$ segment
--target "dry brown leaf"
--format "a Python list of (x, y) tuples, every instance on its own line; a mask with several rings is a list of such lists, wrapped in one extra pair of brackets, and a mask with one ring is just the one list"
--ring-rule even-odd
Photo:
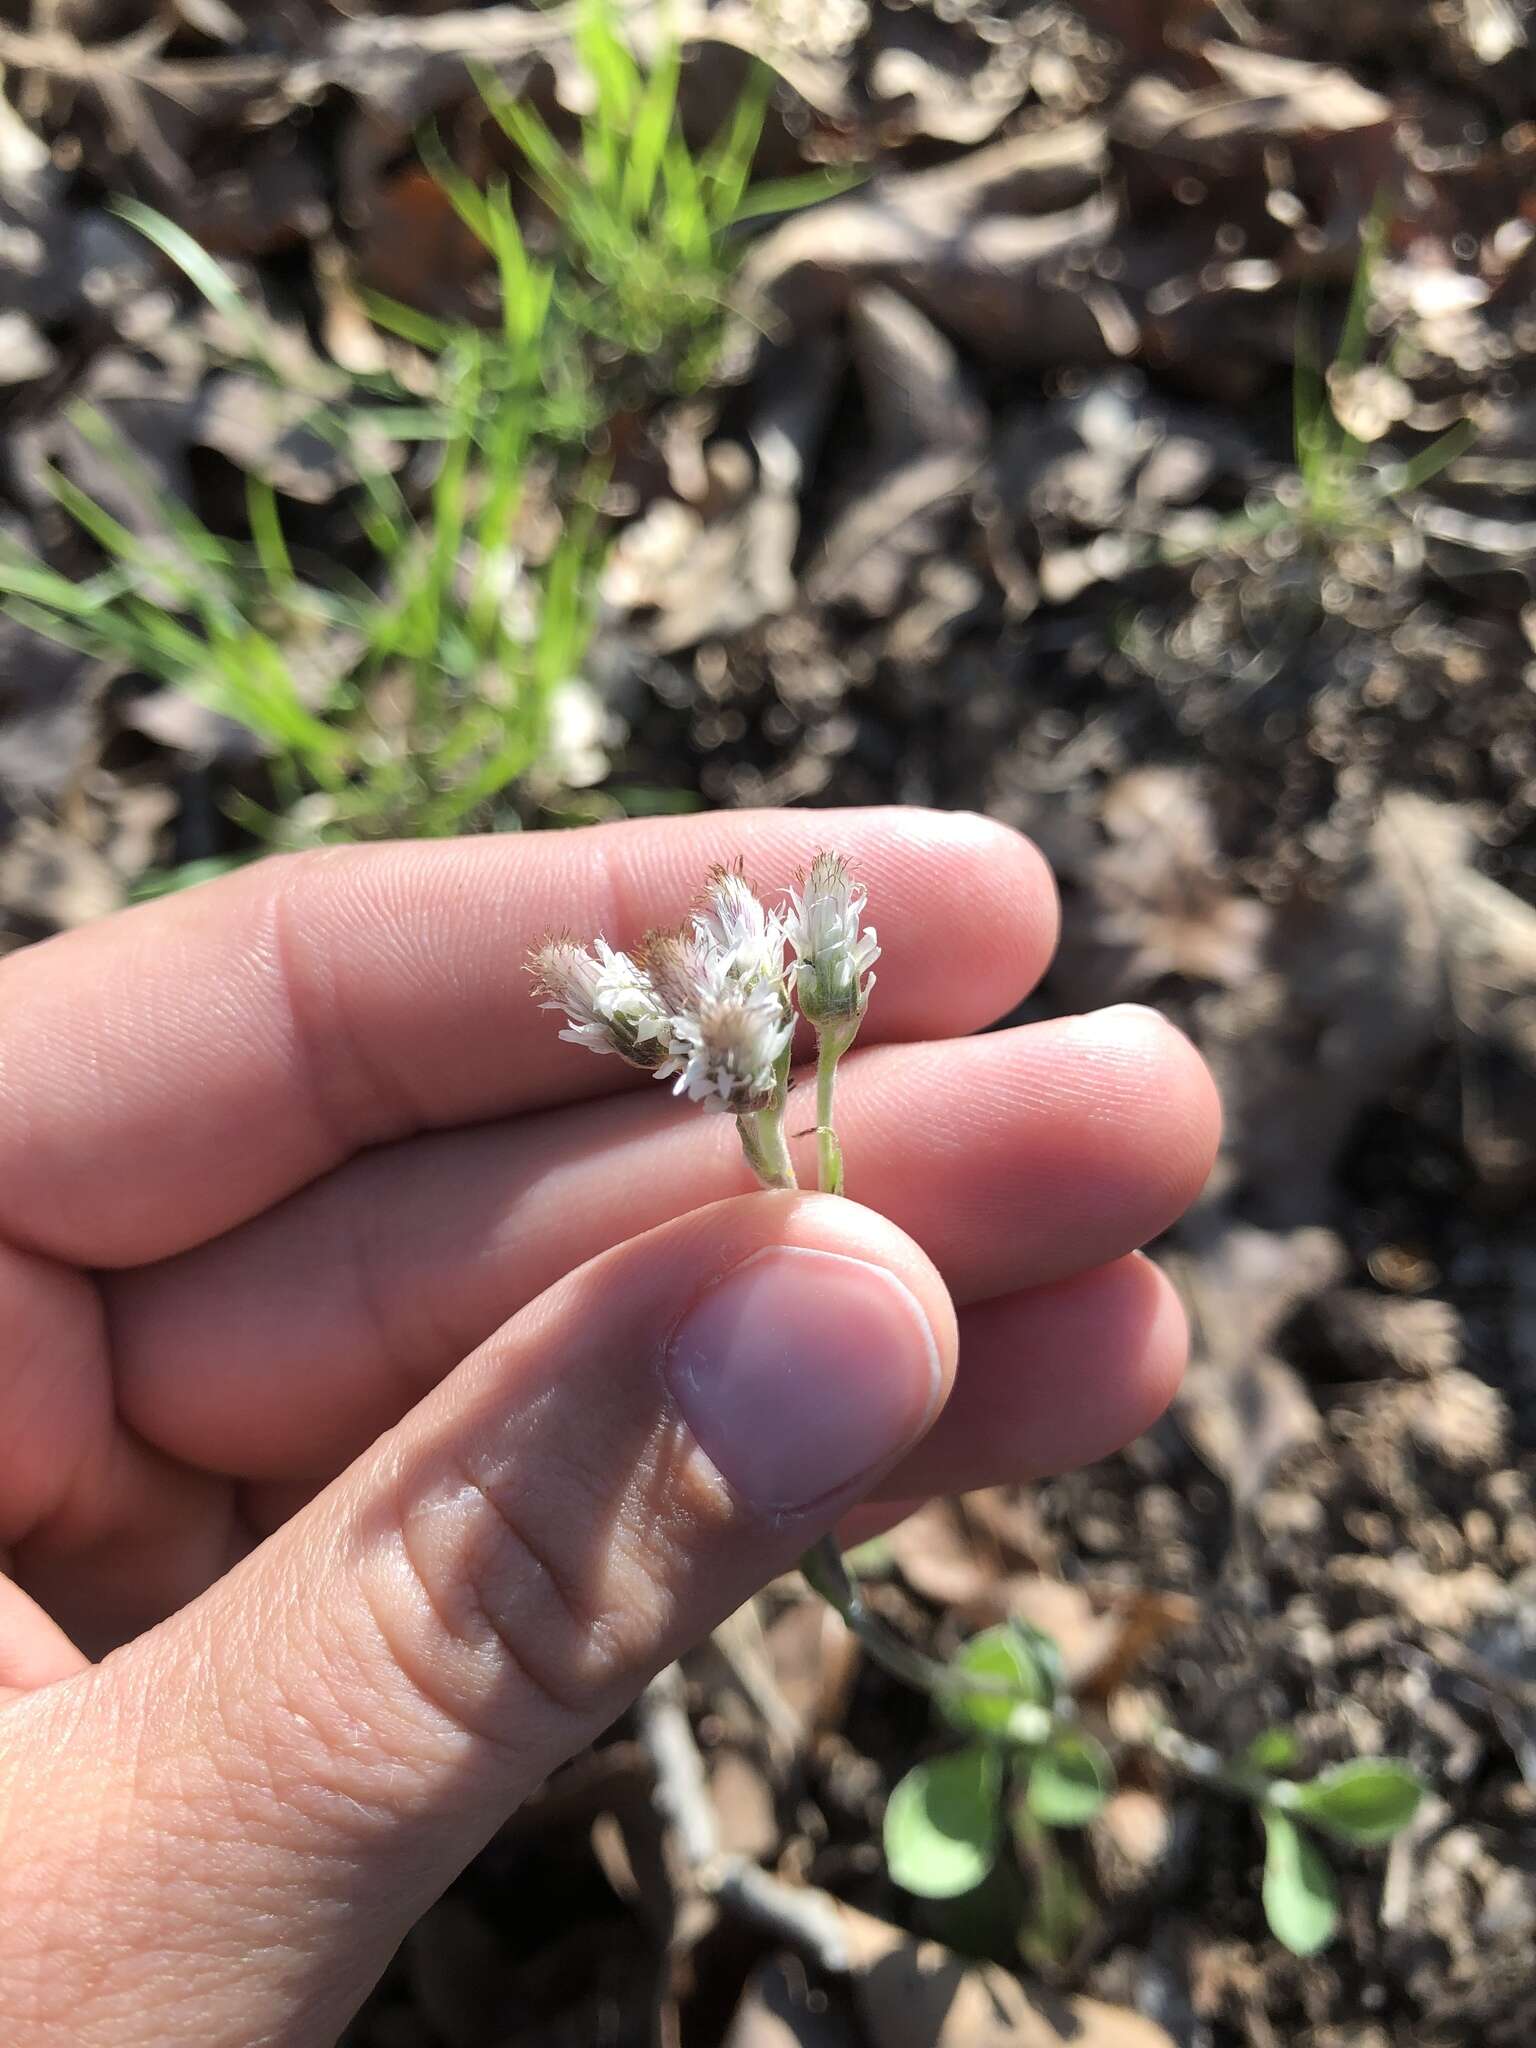
[(1076, 1688), (1081, 1699), (1106, 1704), (1131, 1678), (1143, 1660), (1168, 1641), (1195, 1628), (1201, 1613), (1196, 1601), (1179, 1593), (1146, 1589), (1138, 1589), (1113, 1601), (1109, 1611), (1118, 1625), (1103, 1661), (1087, 1670)]
[(1317, 1408), (1297, 1372), (1276, 1357), (1259, 1357), (1232, 1364), (1201, 1362), (1191, 1367), (1179, 1397), (1177, 1412), (1181, 1426), (1208, 1465), (1222, 1477), (1236, 1504), (1248, 1508), (1258, 1499), (1282, 1464), (1293, 1452), (1316, 1439), (1321, 1425)]
[(876, 281), (900, 290), (949, 333), (961, 336), (989, 360), (1041, 366), (1104, 361), (1111, 352), (1080, 291), (1068, 288), (1060, 267), (1103, 246), (1118, 216), (1117, 202), (1104, 192), (1105, 136), (1101, 123), (1085, 120), (989, 146), (934, 169), (891, 176), (859, 193), (789, 220), (756, 245), (743, 268), (743, 287), (769, 320), (777, 313), (794, 328), (821, 327), (841, 314), (856, 291)]
[(1122, 1630), (1121, 1621), (1113, 1614), (1098, 1611), (1084, 1587), (1045, 1577), (1013, 1577), (1008, 1583), (1008, 1608), (1010, 1617), (1033, 1625), (1052, 1638), (1060, 1651), (1068, 1689), (1077, 1694), (1090, 1674), (1108, 1662)]
[(1174, 2048), (1164, 2029), (1128, 2010), (1085, 1998), (1027, 1991), (1018, 1978), (993, 1965), (970, 1964), (936, 1942), (921, 1941), (848, 1907), (841, 1914), (853, 1961), (855, 1997), (873, 2048)]
[(818, 1599), (804, 1599), (788, 1607), (771, 1622), (766, 1632), (766, 1646), (777, 1690), (807, 1729), (836, 1726), (859, 1666), (857, 1644), (838, 1616)]
[(996, 1564), (979, 1554), (954, 1503), (933, 1499), (886, 1533), (883, 1542), (912, 1590), (940, 1607), (964, 1609), (969, 1615), (990, 1603), (996, 1607), (995, 1620), (1003, 1615)]
[(1106, 1901), (1113, 1902), (1131, 1896), (1157, 1877), (1174, 1844), (1174, 1819), (1163, 1799), (1150, 1791), (1134, 1786), (1123, 1786), (1114, 1792), (1090, 1828), (1089, 1838), (1096, 1877)]
[(768, 1862), (778, 1847), (780, 1832), (773, 1793), (763, 1772), (749, 1756), (736, 1749), (722, 1748), (710, 1756), (708, 1768), (709, 1799), (714, 1810), (721, 1851), (759, 1862)]

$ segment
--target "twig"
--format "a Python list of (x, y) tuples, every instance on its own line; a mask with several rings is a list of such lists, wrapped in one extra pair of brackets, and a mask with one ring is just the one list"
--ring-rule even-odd
[(680, 1667), (674, 1662), (657, 1675), (644, 1690), (637, 1705), (638, 1734), (655, 1772), (654, 1804), (662, 1817), (675, 1831), (684, 1859), (695, 1876), (719, 1857), (721, 1850), (719, 1828), (709, 1792), (706, 1774), (687, 1711), (685, 1681)]
[[(64, 31), (28, 32), (0, 25), (0, 65), (102, 90), (113, 84), (137, 86), (189, 104), (204, 94), (228, 91), (253, 94), (280, 88), (297, 101), (311, 100), (332, 86), (363, 93), (376, 88), (381, 68), (411, 72), (432, 61), (506, 63), (569, 41), (582, 12), (574, 0), (539, 13), (521, 5), (496, 5), (478, 11), (460, 10), (424, 18), (366, 18), (339, 23), (314, 50), (292, 56), (221, 56), (195, 60), (165, 60), (158, 55), (166, 34), (158, 24), (111, 43), (89, 46)], [(847, 112), (835, 68), (779, 45), (749, 7), (666, 6), (658, 0), (642, 0), (623, 9), (625, 27), (631, 34), (723, 43), (765, 61), (808, 104), (828, 116)]]
[(741, 1855), (724, 1853), (703, 1763), (687, 1711), (685, 1682), (680, 1667), (673, 1663), (651, 1680), (637, 1703), (638, 1734), (655, 1773), (654, 1804), (672, 1830), (690, 1881), (699, 1894), (740, 1919), (782, 1937), (828, 1972), (844, 1975), (851, 1967), (849, 1949), (836, 1901), (823, 1891), (789, 1884)]
[(71, 83), (95, 86), (127, 82), (181, 100), (198, 92), (228, 89), (255, 91), (280, 84), (294, 66), (282, 57), (222, 57), (203, 60), (160, 60), (165, 31), (158, 26), (106, 44), (87, 47), (66, 33), (34, 34), (0, 26), (0, 66), (43, 73)]
[(708, 1875), (707, 1887), (716, 1899), (737, 1917), (785, 1939), (829, 1974), (846, 1975), (854, 1966), (839, 1906), (830, 1894), (810, 1886), (792, 1886), (739, 1855), (722, 1858)]

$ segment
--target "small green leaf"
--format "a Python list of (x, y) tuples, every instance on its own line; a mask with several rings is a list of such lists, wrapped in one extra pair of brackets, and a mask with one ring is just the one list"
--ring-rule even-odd
[(979, 1633), (962, 1646), (950, 1663), (953, 1670), (1009, 1688), (1005, 1691), (957, 1692), (942, 1699), (944, 1711), (961, 1732), (1003, 1736), (1017, 1706), (1024, 1704), (1049, 1709), (1055, 1700), (1059, 1655), (1050, 1639), (1022, 1625), (1006, 1623)]
[(1301, 1756), (1301, 1743), (1290, 1730), (1276, 1727), (1264, 1731), (1249, 1744), (1243, 1755), (1243, 1762), (1250, 1768), (1268, 1775), (1276, 1775), (1291, 1770)]
[(914, 1767), (895, 1787), (886, 1806), (883, 1843), (892, 1880), (917, 1896), (932, 1898), (956, 1897), (978, 1885), (990, 1871), (996, 1853), (1002, 1768), (994, 1751), (979, 1744)]
[(1071, 1729), (1058, 1733), (1037, 1755), (1030, 1769), (1026, 1797), (1030, 1813), (1048, 1827), (1067, 1828), (1084, 1826), (1100, 1811), (1113, 1786), (1113, 1767), (1101, 1744), (1081, 1730)]
[(1424, 1792), (1420, 1781), (1407, 1766), (1393, 1759), (1363, 1759), (1337, 1766), (1309, 1782), (1296, 1785), (1290, 1808), (1346, 1843), (1368, 1846), (1387, 1842), (1412, 1820)]
[(1277, 1939), (1293, 1953), (1304, 1958), (1318, 1952), (1332, 1939), (1338, 1926), (1339, 1912), (1334, 1878), (1320, 1847), (1286, 1814), (1268, 1806), (1260, 1810), (1267, 1840), (1262, 1899), (1267, 1922)]

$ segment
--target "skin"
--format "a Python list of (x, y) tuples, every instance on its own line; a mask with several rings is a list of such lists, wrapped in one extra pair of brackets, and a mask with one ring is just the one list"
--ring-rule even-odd
[[(332, 2043), (408, 1927), (533, 1786), (611, 1721), (649, 1677), (836, 1523), (867, 1533), (928, 1494), (1037, 1475), (1105, 1455), (1151, 1423), (1177, 1386), (1185, 1327), (1167, 1282), (1135, 1252), (1194, 1198), (1213, 1160), (1219, 1111), (1198, 1055), (1162, 1020), (1131, 1009), (970, 1037), (1019, 1003), (1049, 961), (1057, 918), (1050, 876), (1027, 841), (981, 819), (908, 810), (712, 816), (513, 839), (336, 851), (275, 862), (32, 948), (0, 965), (0, 1869), (0, 2035), (13, 2048)], [(530, 999), (521, 958), (552, 927), (629, 944), (684, 915), (707, 866), (739, 856), (766, 892), (782, 889), (826, 845), (866, 883), (885, 952), (864, 1037), (844, 1065), (839, 1110), (853, 1200), (751, 1193), (732, 1130), (621, 1065), (563, 1044)], [(741, 1421), (738, 1345), (737, 1287), (751, 1328), (804, 1331), (805, 1403), (768, 1400), (778, 1463)], [(814, 1139), (791, 1102), (801, 1176), (814, 1176)]]

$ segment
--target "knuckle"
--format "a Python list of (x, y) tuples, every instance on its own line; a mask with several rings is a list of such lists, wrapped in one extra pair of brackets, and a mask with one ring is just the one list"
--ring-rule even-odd
[(666, 1600), (660, 1581), (671, 1545), (652, 1528), (636, 1543), (625, 1539), (625, 1503), (600, 1497), (590, 1481), (542, 1462), (539, 1474), (484, 1472), (466, 1464), (403, 1512), (398, 1521), (400, 1553), (417, 1596), (416, 1611), (397, 1631), (392, 1649), (410, 1684), (440, 1713), (475, 1735), (526, 1750), (556, 1730), (568, 1746), (573, 1725), (597, 1730), (605, 1725), (647, 1674), (647, 1651), (661, 1631)]

